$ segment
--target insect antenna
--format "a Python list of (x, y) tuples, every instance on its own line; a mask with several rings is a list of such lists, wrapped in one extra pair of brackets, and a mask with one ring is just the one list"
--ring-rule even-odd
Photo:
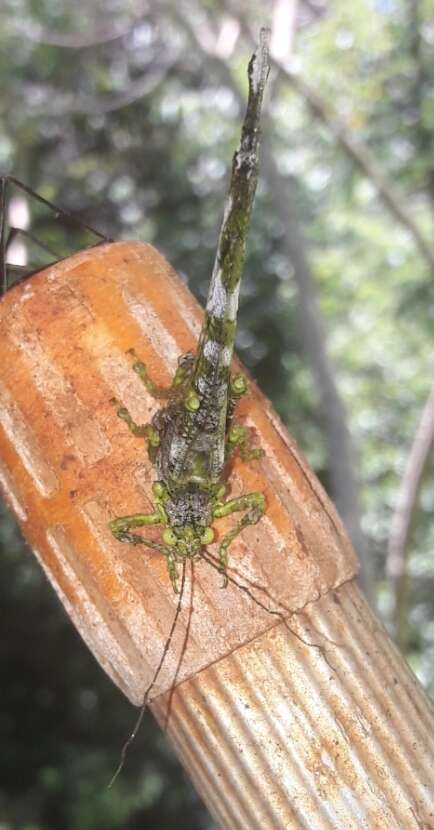
[(163, 731), (166, 731), (170, 717), (172, 705), (173, 696), (176, 688), (177, 680), (182, 664), (189, 638), (193, 609), (194, 583), (194, 564), (193, 559), (190, 559), (190, 583), (191, 587), (190, 592), (190, 598), (187, 622), (182, 645), (175, 672), (170, 689), (163, 725)]
[[(264, 591), (272, 602), (276, 603), (283, 611), (281, 611), (271, 608), (255, 596), (251, 588), (236, 579), (228, 573), (224, 573), (227, 580), (246, 594), (256, 605), (270, 614), (279, 618), (280, 620), (291, 634), (304, 645), (310, 647), (317, 649), (331, 669), (335, 672), (335, 668), (330, 662), (325, 648), (320, 644), (305, 640), (289, 623), (287, 617), (283, 612), (292, 616), (296, 613), (271, 596), (265, 588), (252, 585), (255, 589)], [(215, 570), (221, 573), (221, 566), (218, 560), (210, 554), (205, 554), (202, 550), (200, 557), (210, 565)], [(333, 645), (337, 646), (342, 645), (331, 641)], [(320, 631), (320, 636), (323, 636)]]
[(11, 244), (18, 234), (28, 239), (44, 251), (54, 257), (59, 257), (59, 253), (43, 242), (40, 239), (30, 232), (22, 228), (10, 227), (8, 237), (5, 244), (5, 252), (7, 253), (8, 248)]
[[(182, 559), (182, 565), (181, 584), (177, 606), (170, 630), (160, 659), (152, 679), (145, 692), (143, 698), (139, 713), (132, 731), (121, 750), (119, 763), (109, 783), (107, 789), (111, 788), (122, 770), (125, 763), (126, 756), (130, 746), (135, 739), (140, 728), (148, 703), (150, 694), (157, 681), (159, 675), (162, 669), (174, 635), (179, 616), (181, 611), (184, 591), (186, 574), (185, 559)], [(182, 653), (184, 653), (185, 647), (184, 645)], [(177, 674), (179, 669), (177, 666)]]
[[(0, 292), (1, 296), (13, 285), (25, 279), (43, 268), (47, 263), (42, 263), (36, 267), (18, 265), (7, 262), (9, 248), (19, 234), (33, 244), (34, 249), (42, 251), (54, 258), (54, 262), (61, 260), (66, 254), (61, 254), (34, 234), (23, 228), (15, 227), (9, 224), (7, 197), (8, 186), (12, 185), (26, 195), (31, 197), (32, 201), (40, 204), (49, 210), (56, 221), (62, 223), (63, 232), (67, 233), (71, 225), (75, 231), (83, 231), (91, 234), (99, 240), (96, 244), (112, 241), (107, 236), (67, 210), (59, 207), (37, 193), (14, 176), (0, 176), (0, 277), (1, 283)], [(14, 277), (8, 281), (8, 273)], [(36, 261), (40, 258), (37, 254)], [(8, 225), (8, 233), (5, 231)], [(87, 247), (93, 247), (94, 244)]]
[(108, 237), (104, 234), (83, 221), (67, 210), (55, 205), (34, 191), (14, 176), (1, 177), (13, 184), (21, 190), (31, 196), (31, 197), (45, 206), (55, 213), (56, 218), (62, 217), (66, 220), (71, 222), (81, 228), (87, 230), (101, 239), (101, 241), (110, 241)]
[[(48, 254), (53, 258), (53, 262), (59, 261), (62, 257), (59, 253), (54, 250), (39, 239), (33, 234), (23, 228), (9, 227), (9, 232), (1, 248), (1, 257), (3, 277), (2, 282), (1, 297), (13, 285), (23, 281), (39, 270), (40, 268), (29, 271), (29, 266), (13, 264), (7, 262), (8, 251), (13, 242), (19, 235), (29, 240), (37, 247)], [(10, 286), (8, 283), (8, 271), (16, 277), (12, 280)], [(5, 214), (2, 210), (2, 219)]]

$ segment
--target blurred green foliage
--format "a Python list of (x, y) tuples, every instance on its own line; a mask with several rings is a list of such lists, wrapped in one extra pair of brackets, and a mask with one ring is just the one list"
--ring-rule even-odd
[[(226, 17), (219, 0), (135, 4), (118, 0), (70, 4), (63, 0), (3, 0), (0, 16), (0, 168), (115, 239), (138, 238), (158, 246), (203, 302), (210, 276), (231, 156), (238, 137), (240, 118), (238, 99), (225, 77), (225, 66), (244, 90), (249, 45), (240, 36), (230, 56), (214, 59), (192, 41), (191, 32), (215, 41)], [(338, 385), (349, 414), (349, 427), (358, 453), (364, 530), (373, 567), (378, 604), (387, 622), (393, 594), (385, 572), (386, 545), (399, 482), (420, 413), (432, 384), (434, 280), (412, 239), (380, 203), (375, 187), (358, 169), (283, 77), (274, 86), (265, 125), (281, 175), (288, 179), (314, 273)], [(212, 824), (149, 718), (115, 790), (105, 790), (135, 713), (110, 684), (82, 644), (5, 512), (0, 523), (2, 640), (0, 816), (2, 830), (102, 830), (143, 827), (211, 828)], [(356, 138), (364, 142), (401, 194), (406, 207), (428, 237), (432, 229), (434, 196), (434, 95), (428, 81), (434, 70), (434, 0), (336, 0), (300, 4), (295, 46), (299, 71), (336, 109)], [(280, 245), (286, 231), (264, 177), (260, 181), (242, 293), (238, 353), (272, 400), (327, 488), (329, 472), (316, 391), (295, 326), (296, 313), (292, 269)], [(434, 626), (432, 622), (434, 521), (434, 483), (426, 478), (411, 545), (408, 658), (424, 684), (434, 689)], [(70, 226), (54, 222), (45, 209), (32, 205), (32, 230), (62, 256), (91, 241)], [(256, 25), (259, 9), (253, 1), (236, 6), (240, 19)]]

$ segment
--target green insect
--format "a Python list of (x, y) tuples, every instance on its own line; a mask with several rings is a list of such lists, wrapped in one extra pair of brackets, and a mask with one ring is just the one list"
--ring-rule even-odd
[[(177, 592), (178, 562), (199, 557), (203, 548), (214, 541), (214, 520), (240, 512), (245, 513), (222, 540), (219, 547), (219, 567), (227, 584), (226, 570), (229, 545), (243, 529), (258, 522), (265, 511), (265, 499), (261, 492), (252, 492), (227, 500), (223, 472), (228, 458), (238, 449), (242, 458), (246, 460), (261, 457), (262, 451), (251, 447), (248, 430), (234, 421), (234, 412), (237, 402), (247, 391), (247, 380), (242, 374), (232, 374), (230, 368), (234, 347), (239, 290), (245, 256), (246, 241), (257, 181), (261, 106), (269, 68), (268, 33), (263, 29), (259, 46), (248, 66), (249, 96), (239, 147), (234, 155), (230, 185), (206, 307), (206, 312), (196, 354), (188, 353), (181, 356), (171, 386), (167, 389), (159, 388), (149, 377), (144, 363), (131, 351), (134, 369), (151, 395), (167, 402), (146, 426), (136, 424), (125, 407), (119, 406), (118, 415), (135, 435), (147, 439), (149, 457), (155, 468), (157, 480), (153, 484), (153, 511), (115, 518), (110, 524), (111, 531), (119, 541), (135, 545), (145, 545), (162, 553), (166, 558), (173, 590)], [(152, 541), (131, 530), (157, 524), (163, 528), (161, 542)]]

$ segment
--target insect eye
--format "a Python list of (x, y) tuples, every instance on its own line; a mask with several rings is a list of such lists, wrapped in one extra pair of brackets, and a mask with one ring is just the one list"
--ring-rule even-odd
[(166, 528), (168, 529), (165, 529), (162, 536), (163, 540), (167, 545), (172, 546), (176, 545), (177, 541), (177, 538), (174, 532), (170, 528)]
[(215, 534), (212, 528), (210, 527), (206, 527), (200, 538), (200, 540), (203, 545), (207, 545), (213, 542)]

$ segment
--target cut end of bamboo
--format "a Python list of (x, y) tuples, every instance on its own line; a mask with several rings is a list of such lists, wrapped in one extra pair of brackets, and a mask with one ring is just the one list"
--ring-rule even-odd
[[(203, 312), (162, 256), (149, 245), (134, 242), (103, 245), (56, 264), (9, 291), (0, 303), (0, 483), (26, 537), (75, 625), (103, 668), (132, 701), (139, 704), (157, 666), (178, 604), (171, 586), (164, 557), (155, 552), (116, 542), (107, 525), (116, 516), (151, 510), (151, 488), (155, 475), (142, 440), (134, 437), (116, 415), (113, 399), (123, 402), (138, 423), (148, 423), (158, 407), (133, 371), (129, 349), (133, 348), (157, 383), (169, 385), (179, 355), (196, 347)], [(176, 672), (178, 684), (278, 623), (281, 616), (298, 610), (352, 578), (357, 571), (357, 560), (334, 508), (268, 402), (252, 382), (249, 394), (238, 407), (238, 418), (254, 430), (257, 444), (266, 452), (262, 460), (245, 463), (237, 459), (227, 475), (231, 496), (258, 490), (266, 494), (267, 512), (258, 524), (245, 530), (229, 550), (229, 587), (221, 590), (221, 577), (206, 561), (195, 561), (193, 579), (187, 579), (183, 608), (173, 641), (153, 695), (169, 690)], [(232, 524), (229, 519), (215, 523), (219, 539)], [(182, 665), (178, 667), (179, 650), (186, 639)], [(158, 542), (160, 532), (157, 528), (147, 531)], [(207, 551), (216, 556), (218, 542)]]

